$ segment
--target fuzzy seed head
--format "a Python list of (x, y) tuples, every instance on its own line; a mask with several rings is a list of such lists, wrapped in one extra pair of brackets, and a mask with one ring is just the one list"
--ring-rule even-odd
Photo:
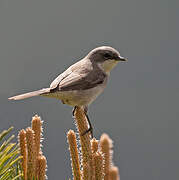
[(42, 122), (40, 116), (36, 115), (32, 118), (32, 130), (33, 130), (35, 134), (34, 135), (35, 146), (36, 150), (36, 154), (37, 156), (39, 155), (41, 150), (40, 149), (41, 143), (40, 145), (41, 141), (42, 127)]
[(109, 172), (109, 176), (110, 180), (120, 180), (119, 171), (117, 167), (115, 166), (111, 167), (111, 168)]
[(98, 150), (98, 139), (97, 141), (94, 137), (91, 141), (91, 145), (92, 153), (96, 153)]
[(101, 153), (99, 152), (97, 152), (93, 154), (94, 167), (95, 171), (95, 180), (103, 180), (104, 176), (103, 161), (103, 157)]
[(45, 180), (46, 178), (46, 172), (47, 162), (45, 156), (41, 155), (39, 157), (38, 155), (37, 162), (37, 168), (38, 172), (37, 176), (38, 178), (36, 179), (41, 180)]
[(36, 165), (35, 167), (36, 159), (35, 149), (34, 136), (34, 132), (31, 128), (27, 128), (26, 131), (27, 148), (28, 155), (27, 166), (27, 176), (29, 180), (32, 180), (35, 176), (35, 169)]
[(18, 141), (19, 139), (20, 153), (23, 158), (22, 159), (22, 165), (24, 180), (27, 180), (27, 150), (26, 137), (26, 133), (24, 129), (23, 129), (19, 132)]
[(67, 134), (67, 137), (69, 145), (70, 154), (71, 156), (72, 168), (74, 180), (81, 180), (80, 164), (78, 152), (77, 143), (76, 135), (73, 130), (69, 130)]
[(100, 147), (102, 154), (103, 152), (104, 160), (104, 174), (105, 172), (104, 180), (108, 180), (109, 178), (109, 170), (111, 166), (112, 162), (112, 156), (111, 158), (112, 151), (111, 153), (112, 149), (111, 151), (112, 147), (112, 141), (107, 134), (102, 134), (101, 138), (100, 139)]
[[(81, 150), (82, 160), (83, 172), (83, 179), (88, 177), (89, 180), (93, 180), (92, 179), (94, 173), (93, 169), (92, 154), (90, 139), (90, 137), (89, 133), (82, 135), (88, 128), (87, 119), (87, 118), (85, 114), (84, 109), (80, 107), (76, 107), (76, 109), (74, 113), (75, 118), (77, 126), (77, 127), (80, 137)], [(88, 169), (87, 171), (85, 167), (88, 167)], [(84, 174), (84, 173), (88, 173), (86, 174)]]

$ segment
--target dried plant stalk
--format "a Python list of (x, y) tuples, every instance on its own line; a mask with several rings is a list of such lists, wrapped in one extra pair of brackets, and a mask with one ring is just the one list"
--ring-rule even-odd
[(22, 129), (19, 133), (19, 140), (20, 148), (20, 152), (23, 158), (22, 159), (22, 167), (24, 176), (23, 179), (26, 180), (36, 180), (36, 179), (40, 180), (44, 180), (46, 177), (45, 173), (46, 171), (46, 160), (45, 156), (42, 155), (41, 147), (42, 127), (42, 123), (41, 118), (37, 115), (35, 115), (32, 119), (32, 128), (27, 128), (26, 131)]
[(34, 136), (34, 132), (31, 128), (27, 128), (26, 130), (26, 134), (27, 148), (28, 156), (27, 160), (28, 158), (27, 163), (27, 179), (29, 180), (33, 180), (33, 179), (35, 176), (35, 164), (36, 160), (35, 149)]
[(95, 165), (94, 158), (95, 154), (98, 150), (98, 140), (95, 139), (97, 138), (93, 138), (91, 141), (91, 146), (92, 154), (93, 166), (93, 170), (94, 174), (92, 175), (94, 175), (93, 179), (97, 179), (96, 178), (95, 175), (96, 177), (95, 169)]
[(45, 156), (41, 155), (39, 155), (37, 159), (37, 167), (38, 171), (37, 178), (39, 180), (45, 180), (46, 178), (46, 168), (47, 164)]
[(42, 134), (41, 136), (42, 132), (42, 122), (40, 116), (36, 115), (33, 117), (32, 118), (32, 123), (31, 121), (32, 130), (34, 131), (34, 135), (35, 151), (36, 160), (35, 164), (35, 168), (36, 170), (35, 175), (36, 177), (38, 172), (37, 165), (37, 159), (40, 154), (42, 154), (41, 149), (41, 138)]
[(100, 144), (101, 152), (103, 153), (104, 159), (104, 171), (105, 177), (104, 175), (104, 180), (109, 180), (109, 171), (112, 163), (111, 156), (112, 141), (107, 134), (102, 134), (101, 138), (100, 139)]
[(120, 180), (119, 172), (117, 167), (115, 166), (111, 167), (111, 169), (109, 171), (109, 176), (110, 180)]
[[(83, 179), (88, 180), (92, 180), (93, 176), (93, 169), (92, 154), (90, 141), (90, 137), (89, 133), (82, 135), (88, 128), (87, 120), (84, 111), (84, 109), (80, 107), (77, 107), (74, 113), (75, 118), (77, 126), (78, 132), (79, 132), (81, 148), (82, 156), (83, 175)], [(88, 171), (88, 174), (84, 174), (85, 172), (87, 173)], [(87, 168), (89, 169), (84, 169)]]
[(77, 141), (76, 136), (73, 130), (69, 130), (67, 134), (67, 137), (69, 145), (70, 154), (71, 156), (72, 168), (74, 180), (81, 180), (80, 164), (79, 159), (77, 144)]
[(35, 144), (36, 154), (38, 157), (41, 153), (40, 144), (41, 139), (42, 127), (42, 122), (40, 116), (36, 115), (32, 118), (32, 129), (34, 132), (35, 133), (34, 138)]
[(91, 141), (91, 145), (92, 153), (96, 153), (98, 150), (98, 140), (95, 139), (97, 138), (93, 138)]
[(18, 135), (19, 141), (20, 151), (22, 158), (23, 156), (22, 160), (22, 164), (23, 174), (24, 180), (27, 180), (27, 150), (26, 137), (26, 133), (24, 129), (22, 129), (19, 133), (19, 137)]
[(97, 152), (93, 154), (94, 167), (95, 171), (95, 180), (103, 180), (104, 176), (104, 172), (103, 169), (104, 171), (103, 166), (103, 157), (101, 153), (99, 152)]
[(82, 179), (85, 180), (89, 180), (90, 175), (89, 168), (89, 163), (85, 163), (83, 164), (82, 175)]

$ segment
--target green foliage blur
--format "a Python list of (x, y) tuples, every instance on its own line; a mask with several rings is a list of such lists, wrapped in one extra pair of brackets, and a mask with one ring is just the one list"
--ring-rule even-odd
[(16, 136), (12, 135), (10, 137), (6, 138), (9, 134), (12, 131), (13, 127), (11, 127), (7, 130), (5, 130), (1, 133), (0, 134), (0, 180), (23, 180), (22, 175), (22, 173), (20, 163), (21, 156), (20, 156), (18, 144), (16, 143), (11, 143), (12, 139)]

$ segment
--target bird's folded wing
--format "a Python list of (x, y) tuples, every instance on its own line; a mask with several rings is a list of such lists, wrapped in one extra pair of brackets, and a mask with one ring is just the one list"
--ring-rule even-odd
[(68, 68), (68, 69), (58, 76), (50, 85), (50, 89), (52, 90), (58, 87), (59, 83), (65, 78), (72, 73), (71, 68)]
[(83, 90), (92, 88), (97, 86), (98, 85), (103, 83), (106, 77), (105, 74), (97, 72), (91, 72), (87, 74), (79, 74), (71, 73), (70, 75), (63, 79), (59, 85), (59, 90), (65, 91), (76, 90)]
[(106, 75), (101, 71), (94, 71), (92, 72), (81, 74), (73, 72), (60, 81), (60, 82), (57, 89), (61, 91), (79, 90), (83, 90), (88, 89), (95, 87), (100, 84), (104, 82), (106, 78)]
[(80, 71), (84, 69), (85, 69), (87, 68), (82, 68), (84, 67), (80, 65), (81, 61), (78, 61), (78, 62), (69, 67), (69, 68), (58, 76), (50, 85), (50, 89), (52, 90), (58, 88), (58, 87), (62, 80), (68, 77), (72, 73), (78, 72), (80, 75)]

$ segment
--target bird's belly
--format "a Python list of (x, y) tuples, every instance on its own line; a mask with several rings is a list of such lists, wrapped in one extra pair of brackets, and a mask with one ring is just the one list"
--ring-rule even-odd
[(58, 91), (51, 94), (50, 96), (61, 100), (64, 104), (67, 104), (71, 106), (83, 106), (91, 104), (97, 97), (97, 96), (103, 92), (104, 88), (104, 86), (103, 85), (89, 89), (83, 90), (61, 91)]

